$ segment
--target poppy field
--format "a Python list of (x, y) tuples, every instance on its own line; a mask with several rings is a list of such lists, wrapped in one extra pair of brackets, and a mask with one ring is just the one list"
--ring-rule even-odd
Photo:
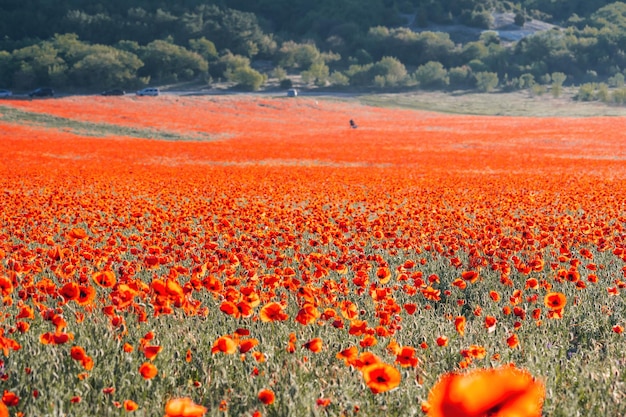
[(352, 102), (298, 98), (160, 96), (156, 97), (80, 97), (0, 103), (0, 395), (0, 416), (435, 416), (616, 416), (626, 414), (626, 119), (616, 117), (552, 118), (465, 116), (363, 106)]

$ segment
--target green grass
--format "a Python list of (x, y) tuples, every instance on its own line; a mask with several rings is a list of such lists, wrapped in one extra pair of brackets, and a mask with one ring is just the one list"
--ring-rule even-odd
[(177, 132), (173, 132), (165, 130), (137, 127), (129, 127), (113, 124), (88, 122), (41, 113), (31, 112), (19, 109), (6, 105), (0, 104), (0, 120), (8, 123), (67, 131), (77, 135), (93, 137), (106, 137), (117, 136), (158, 140), (183, 141), (208, 141), (213, 140), (213, 136), (202, 132), (196, 132), (192, 135), (185, 135)]
[[(528, 316), (519, 332), (521, 348), (507, 348), (505, 340), (517, 318), (501, 314), (513, 289), (499, 284), (497, 274), (484, 271), (484, 279), (463, 291), (448, 285), (459, 273), (432, 260), (424, 269), (424, 275), (439, 273), (442, 288), (451, 287), (452, 295), (435, 304), (396, 291), (396, 303), (417, 302), (420, 307), (413, 317), (401, 312), (403, 329), (395, 336), (399, 344), (417, 347), (424, 340), (431, 346), (418, 352), (420, 363), (417, 369), (403, 368), (401, 388), (391, 392), (375, 395), (369, 392), (357, 370), (347, 367), (335, 357), (336, 353), (361, 340), (327, 324), (303, 326), (293, 321), (266, 324), (248, 319), (235, 319), (218, 311), (219, 302), (204, 290), (193, 295), (211, 310), (207, 317), (189, 317), (178, 311), (171, 315), (153, 317), (149, 305), (147, 322), (139, 324), (131, 313), (125, 314), (127, 335), (111, 326), (99, 310), (88, 313), (84, 323), (78, 325), (73, 318), (73, 311), (80, 309), (73, 303), (62, 306), (69, 330), (75, 334), (74, 342), (59, 346), (41, 345), (37, 336), (52, 329), (38, 314), (29, 333), (12, 335), (23, 347), (3, 360), (12, 378), (2, 386), (21, 397), (19, 409), (29, 415), (124, 415), (112, 402), (132, 399), (141, 405), (133, 416), (162, 416), (164, 401), (173, 396), (188, 396), (209, 409), (208, 416), (248, 416), (258, 409), (266, 416), (420, 416), (420, 403), (427, 398), (429, 389), (440, 375), (455, 368), (461, 358), (459, 351), (474, 343), (487, 347), (487, 358), (475, 361), (472, 367), (486, 367), (513, 362), (545, 382), (547, 393), (544, 416), (617, 416), (626, 413), (626, 342), (624, 336), (611, 332), (611, 325), (626, 321), (624, 296), (608, 297), (604, 284), (591, 284), (585, 291), (577, 290), (571, 282), (556, 283), (553, 289), (564, 292), (569, 300), (561, 320), (543, 318), (543, 325), (538, 328)], [(243, 361), (239, 355), (211, 354), (214, 340), (241, 327), (247, 328), (260, 342), (256, 349), (266, 355), (267, 361), (258, 364), (248, 353)], [(162, 345), (163, 350), (154, 361), (160, 373), (154, 380), (144, 381), (136, 370), (145, 359), (140, 351), (125, 353), (121, 348), (125, 341), (136, 347), (140, 338), (148, 331), (155, 331), (154, 344)], [(73, 344), (82, 346), (94, 360), (96, 366), (83, 381), (76, 376), (84, 370), (68, 356)], [(357, 297), (351, 285), (351, 298), (366, 312), (361, 318), (375, 325), (375, 306), (370, 297)], [(456, 335), (452, 322), (441, 318), (446, 314), (467, 316), (467, 330), (464, 338)], [(324, 351), (315, 355), (300, 346), (313, 336), (324, 339)], [(256, 395), (262, 388), (271, 388), (276, 394), (276, 403), (270, 406), (261, 405)], [(377, 345), (369, 349), (390, 363), (395, 359), (385, 349), (389, 339), (380, 337)], [(486, 314), (498, 317), (497, 331), (488, 334), (482, 322)], [(298, 309), (295, 294), (282, 289), (289, 302), (288, 314), (294, 318)], [(597, 275), (605, 283), (622, 270), (614, 264)], [(298, 336), (296, 354), (286, 352), (288, 336), (292, 331)], [(440, 334), (447, 334), (451, 340), (447, 347), (437, 347), (433, 340)], [(485, 295), (493, 289), (499, 290), (504, 298), (496, 304)], [(525, 301), (520, 305), (529, 313), (532, 308), (543, 307), (541, 296), (536, 304)], [(327, 408), (316, 406), (316, 399), (329, 397), (333, 403)], [(477, 304), (483, 307), (482, 317), (474, 316), (471, 312)], [(522, 283), (527, 277), (513, 272), (510, 279)], [(184, 360), (187, 349), (192, 349), (193, 359), (189, 364)], [(102, 388), (116, 387), (115, 394), (103, 395)], [(228, 411), (218, 412), (221, 401), (227, 401)], [(391, 267), (395, 268), (402, 259), (388, 258)], [(83, 399), (73, 405), (69, 400), (75, 394)], [(457, 305), (456, 298), (465, 300), (469, 308)], [(42, 393), (36, 400), (31, 396), (34, 388)], [(16, 307), (7, 307), (4, 313), (15, 314)], [(151, 271), (140, 275), (148, 283)], [(331, 273), (329, 278), (338, 281), (341, 276)], [(601, 313), (606, 307), (612, 311), (611, 315)], [(29, 375), (23, 371), (27, 368), (34, 370)], [(491, 358), (498, 352), (500, 359)]]
[(527, 91), (504, 93), (497, 92), (491, 93), (465, 93), (461, 92), (451, 93), (430, 91), (409, 92), (390, 94), (369, 94), (356, 96), (361, 103), (374, 106), (389, 107), (396, 107), (455, 114), (543, 117), (557, 116), (562, 117), (622, 116), (626, 116), (626, 107), (596, 102), (578, 102), (573, 100), (574, 90), (565, 90), (562, 97), (556, 98), (547, 93), (540, 96), (533, 96)]

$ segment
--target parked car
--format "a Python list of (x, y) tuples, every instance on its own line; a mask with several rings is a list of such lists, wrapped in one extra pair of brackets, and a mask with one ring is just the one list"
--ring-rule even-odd
[(138, 96), (157, 96), (161, 93), (160, 92), (158, 88), (144, 88), (144, 89), (137, 91), (136, 94)]
[(0, 89), (0, 98), (12, 97), (12, 92), (10, 90)]
[(106, 96), (120, 96), (125, 95), (125, 91), (121, 89), (111, 89), (102, 92), (101, 95)]
[(44, 87), (45, 88), (38, 88), (28, 93), (28, 96), (32, 98), (35, 97), (53, 97), (55, 93), (53, 89)]

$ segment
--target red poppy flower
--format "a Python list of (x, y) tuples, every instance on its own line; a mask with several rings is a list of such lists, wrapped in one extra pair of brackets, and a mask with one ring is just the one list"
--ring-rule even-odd
[(137, 410), (139, 406), (138, 405), (137, 403), (131, 400), (126, 400), (123, 402), (123, 406), (126, 411), (133, 411)]
[(546, 295), (544, 299), (544, 303), (546, 307), (552, 310), (562, 310), (566, 304), (567, 300), (566, 296), (559, 292), (551, 292)]
[(108, 271), (103, 271), (92, 273), (92, 279), (100, 286), (105, 288), (109, 288), (113, 287), (116, 283), (116, 278), (114, 272), (106, 270)]
[(408, 346), (404, 346), (401, 350), (397, 355), (395, 363), (399, 364), (403, 367), (416, 367), (418, 363), (418, 359), (415, 355), (415, 348)]
[(366, 384), (372, 393), (376, 394), (388, 391), (397, 388), (401, 381), (401, 374), (396, 368), (388, 364), (380, 362), (363, 367), (361, 370), (363, 376)]
[(258, 398), (263, 404), (267, 405), (271, 405), (275, 400), (275, 395), (273, 391), (268, 389), (264, 389), (259, 392), (258, 397)]
[(461, 337), (465, 336), (464, 335), (466, 324), (466, 318), (463, 316), (457, 316), (454, 323), (456, 330)]
[(239, 350), (242, 354), (246, 353), (258, 345), (259, 341), (254, 338), (250, 338), (252, 339), (245, 339), (240, 341), (239, 344)]
[(220, 352), (228, 354), (234, 354), (237, 350), (237, 343), (229, 336), (220, 336), (214, 343), (211, 350), (212, 353)]
[(321, 351), (323, 346), (323, 342), (321, 338), (314, 338), (305, 343), (304, 343), (303, 347), (304, 347), (314, 353), (317, 353)]
[(263, 322), (282, 321), (287, 320), (288, 315), (284, 313), (283, 308), (279, 303), (275, 302), (270, 302), (261, 308), (259, 313), (259, 317)]
[(153, 378), (157, 375), (158, 371), (156, 367), (151, 363), (146, 362), (148, 363), (143, 363), (139, 368), (139, 372), (145, 380), (146, 379), (151, 379)]
[(1, 402), (10, 407), (16, 406), (19, 404), (20, 398), (14, 393), (10, 391), (6, 390), (4, 390), (1, 400)]
[(145, 346), (143, 350), (143, 352), (145, 356), (148, 360), (154, 360), (158, 354), (162, 351), (162, 347), (160, 346), (155, 346), (151, 345), (149, 346)]

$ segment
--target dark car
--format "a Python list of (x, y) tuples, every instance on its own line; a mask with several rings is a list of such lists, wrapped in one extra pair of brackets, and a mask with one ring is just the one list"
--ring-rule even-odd
[(36, 88), (38, 89), (32, 91), (27, 95), (30, 97), (53, 97), (55, 93), (53, 89), (51, 88)]
[(106, 96), (120, 96), (125, 95), (125, 91), (121, 89), (110, 89), (112, 90), (107, 90), (102, 92), (101, 95)]

